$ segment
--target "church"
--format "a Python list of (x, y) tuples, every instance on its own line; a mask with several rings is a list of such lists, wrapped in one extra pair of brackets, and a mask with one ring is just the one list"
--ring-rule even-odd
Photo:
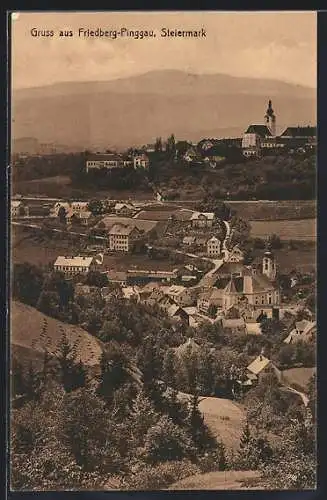
[(215, 287), (222, 289), (222, 297), (221, 306), (224, 311), (234, 306), (239, 307), (252, 306), (254, 309), (268, 307), (275, 307), (279, 305), (280, 301), (280, 291), (276, 282), (277, 272), (276, 260), (274, 255), (269, 249), (264, 253), (260, 267), (250, 266), (245, 266), (239, 263), (236, 265), (234, 273), (230, 263), (226, 263), (229, 267), (230, 275), (228, 278), (224, 277), (224, 265), (219, 271), (220, 276), (215, 284)]
[(244, 157), (260, 157), (264, 151), (275, 150), (282, 148), (313, 148), (316, 144), (316, 127), (308, 126), (287, 127), (285, 131), (279, 136), (276, 135), (276, 126), (277, 122), (276, 115), (273, 109), (271, 100), (269, 100), (267, 109), (264, 118), (264, 124), (251, 124), (244, 133), (242, 139), (242, 148)]

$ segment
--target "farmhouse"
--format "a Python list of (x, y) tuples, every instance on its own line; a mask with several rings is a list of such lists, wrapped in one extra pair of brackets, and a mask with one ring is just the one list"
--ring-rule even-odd
[(95, 270), (96, 266), (95, 262), (93, 257), (77, 256), (68, 257), (64, 256), (58, 256), (54, 264), (54, 270), (57, 271), (62, 272), (67, 275), (87, 274), (90, 270)]
[(227, 255), (225, 259), (226, 262), (232, 262), (230, 263), (237, 262), (242, 262), (244, 259), (244, 254), (242, 250), (236, 245)]
[(72, 223), (76, 222), (79, 223), (84, 226), (88, 226), (92, 218), (92, 213), (89, 211), (82, 212), (82, 211), (77, 212), (73, 212), (71, 209), (67, 214), (66, 216), (66, 220), (68, 223)]
[(251, 385), (259, 381), (263, 374), (275, 374), (279, 379), (280, 375), (280, 372), (271, 360), (270, 360), (261, 353), (258, 357), (247, 366), (247, 380), (246, 385)]
[(73, 212), (76, 213), (87, 212), (88, 202), (82, 201), (73, 201), (72, 203), (71, 201), (70, 207)]
[(110, 230), (108, 235), (109, 237), (109, 249), (112, 250), (122, 252), (129, 252), (132, 250), (135, 243), (140, 237), (142, 233), (136, 227), (130, 226), (126, 226), (122, 224), (115, 224)]
[(11, 203), (11, 217), (24, 216), (28, 216), (29, 214), (29, 207), (19, 200), (12, 200)]
[(135, 208), (132, 204), (128, 203), (121, 203), (119, 202), (115, 204), (114, 209), (114, 210), (117, 215), (128, 216), (134, 213), (135, 212)]
[(134, 156), (133, 161), (134, 168), (141, 168), (148, 169), (149, 167), (149, 160), (148, 156), (144, 154), (142, 154)]
[(197, 301), (197, 308), (200, 313), (208, 314), (211, 307), (222, 307), (223, 301), (223, 291), (216, 288), (212, 288), (203, 292), (199, 294)]
[(208, 227), (212, 227), (214, 222), (215, 216), (213, 212), (206, 212), (202, 213), (198, 212), (194, 212), (191, 217), (191, 223), (193, 227), (202, 228)]
[(213, 236), (207, 241), (207, 253), (208, 257), (213, 257), (211, 258), (217, 257), (220, 255), (221, 251), (221, 243), (219, 239), (217, 237)]
[(91, 154), (87, 157), (86, 162), (86, 170), (87, 174), (90, 170), (100, 169), (102, 168), (110, 170), (116, 168), (123, 167), (123, 161), (122, 156), (115, 153), (109, 153), (101, 154), (97, 153), (95, 154)]
[(290, 344), (300, 341), (308, 342), (312, 341), (316, 332), (316, 322), (305, 320), (301, 320), (303, 321), (296, 322), (294, 327), (286, 338), (285, 337), (284, 343)]
[(195, 303), (196, 297), (198, 292), (196, 288), (187, 288), (183, 286), (173, 285), (165, 291), (166, 295), (170, 298), (177, 304), (181, 307), (191, 306)]

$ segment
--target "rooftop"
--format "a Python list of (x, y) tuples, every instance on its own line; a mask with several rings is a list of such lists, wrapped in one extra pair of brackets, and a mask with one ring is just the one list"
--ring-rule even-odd
[(126, 226), (122, 224), (116, 224), (110, 229), (109, 234), (110, 235), (122, 235), (129, 236), (136, 228), (132, 226)]
[(262, 137), (263, 138), (267, 136), (272, 136), (272, 135), (269, 129), (266, 125), (258, 124), (253, 124), (249, 126), (245, 133), (248, 134), (256, 134)]
[(316, 137), (317, 133), (317, 131), (316, 127), (312, 126), (298, 126), (296, 127), (288, 127), (281, 135), (281, 137), (294, 137), (292, 138), (299, 137), (304, 137), (302, 138), (309, 137)]
[(93, 261), (93, 257), (77, 256), (65, 257), (67, 256), (58, 256), (54, 264), (56, 266), (69, 266), (73, 267), (77, 266), (82, 267), (89, 267)]
[(248, 365), (247, 370), (254, 374), (255, 375), (257, 375), (263, 370), (267, 367), (270, 362), (270, 360), (263, 355), (261, 353), (253, 362)]
[(191, 220), (196, 220), (200, 218), (201, 216), (202, 218), (204, 217), (209, 220), (213, 220), (214, 218), (214, 213), (212, 212), (194, 212), (191, 217)]
[(122, 159), (121, 155), (115, 154), (117, 153), (94, 153), (87, 156), (87, 161), (121, 161)]

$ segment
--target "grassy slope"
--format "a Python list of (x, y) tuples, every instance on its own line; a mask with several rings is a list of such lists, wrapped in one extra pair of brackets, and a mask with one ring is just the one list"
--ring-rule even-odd
[(250, 487), (244, 486), (243, 481), (250, 481), (254, 483), (257, 483), (259, 479), (259, 473), (256, 471), (219, 471), (217, 472), (213, 472), (191, 476), (182, 480), (178, 481), (170, 486), (168, 490), (228, 490), (251, 489), (260, 489), (260, 484)]
[[(80, 327), (63, 323), (60, 321), (49, 317), (31, 307), (16, 301), (11, 301), (11, 344), (13, 353), (15, 353), (23, 360), (40, 359), (46, 347), (50, 352), (54, 352), (57, 344), (60, 341), (63, 328), (71, 345), (78, 341), (77, 354), (77, 358), (90, 367), (98, 365), (102, 351), (101, 344), (93, 337)], [(41, 333), (44, 322), (47, 326), (46, 334), (43, 338)]]
[(310, 379), (316, 369), (314, 368), (308, 368), (302, 367), (304, 368), (293, 368), (283, 371), (283, 377), (284, 383), (288, 383), (291, 387), (294, 384), (299, 387), (305, 392), (307, 391), (307, 386)]

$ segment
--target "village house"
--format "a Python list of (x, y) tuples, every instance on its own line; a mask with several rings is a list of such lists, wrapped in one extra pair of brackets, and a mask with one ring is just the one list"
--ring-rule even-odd
[(129, 217), (128, 216), (132, 215), (135, 211), (136, 210), (133, 204), (129, 203), (125, 203), (119, 202), (115, 204), (114, 209), (114, 210), (117, 215), (125, 216)]
[(309, 342), (313, 340), (316, 333), (316, 322), (306, 320), (302, 320), (295, 323), (295, 327), (290, 331), (289, 335), (285, 338), (284, 343), (288, 344), (295, 343), (300, 341)]
[(78, 223), (84, 226), (88, 226), (89, 225), (91, 220), (92, 220), (92, 212), (88, 211), (82, 212), (83, 211), (75, 212), (71, 210), (66, 214), (66, 220), (68, 224)]
[(221, 243), (219, 239), (217, 237), (213, 236), (207, 241), (207, 253), (208, 257), (214, 258), (220, 256), (221, 252)]
[(88, 202), (84, 201), (72, 201), (70, 205), (71, 210), (75, 213), (79, 213), (86, 212), (88, 207)]
[(177, 285), (173, 285), (166, 290), (165, 294), (177, 304), (181, 307), (191, 306), (191, 305), (195, 304), (198, 291), (196, 288), (189, 288), (182, 286)]
[(185, 236), (182, 241), (182, 244), (186, 246), (191, 246), (195, 244), (196, 240), (195, 236)]
[(71, 276), (79, 274), (86, 274), (90, 271), (96, 270), (96, 264), (93, 257), (79, 256), (73, 256), (69, 257), (63, 256), (58, 256), (54, 264), (54, 271), (62, 272), (66, 275)]
[(123, 252), (130, 252), (133, 248), (136, 242), (142, 235), (141, 231), (135, 227), (130, 226), (126, 226), (122, 224), (114, 224), (110, 230), (108, 234), (109, 238), (109, 249), (114, 251)]
[(19, 200), (12, 200), (11, 203), (11, 217), (28, 216), (29, 214), (29, 207), (21, 201)]
[(110, 283), (114, 283), (119, 285), (122, 286), (127, 286), (127, 273), (123, 271), (109, 270), (106, 272), (107, 276), (107, 277)]
[(214, 307), (221, 308), (223, 303), (223, 291), (216, 288), (212, 288), (207, 290), (200, 293), (197, 299), (197, 308), (199, 312), (206, 314), (210, 313), (210, 308)]
[(71, 204), (68, 202), (56, 202), (50, 210), (50, 217), (58, 217), (60, 209), (64, 209), (66, 214), (67, 214), (70, 212), (71, 208)]
[(280, 379), (281, 373), (274, 364), (271, 360), (264, 356), (263, 351), (259, 356), (247, 366), (246, 374), (247, 380), (244, 385), (252, 385), (258, 382), (263, 375), (274, 374)]
[(179, 270), (175, 269), (171, 271), (147, 270), (131, 269), (127, 271), (127, 279), (129, 285), (134, 285), (136, 284), (142, 286), (153, 283), (170, 283), (175, 281), (178, 277), (178, 271)]
[(242, 250), (236, 245), (232, 250), (225, 255), (225, 262), (235, 263), (238, 262), (243, 262), (244, 258), (244, 254)]
[(135, 169), (139, 168), (148, 169), (149, 167), (149, 160), (148, 156), (144, 154), (142, 154), (134, 156), (133, 160), (133, 164)]
[(190, 147), (189, 147), (183, 156), (183, 159), (187, 162), (189, 163), (194, 162), (201, 162), (202, 160), (201, 154), (197, 151), (196, 147), (192, 146)]
[(86, 160), (86, 171), (87, 173), (91, 170), (101, 169), (102, 168), (110, 170), (113, 169), (118, 168), (123, 166), (123, 161), (122, 156), (115, 153), (95, 153), (89, 155)]
[(204, 213), (197, 212), (193, 212), (192, 216), (191, 217), (191, 223), (192, 227), (201, 228), (203, 228), (212, 227), (215, 217), (214, 213), (210, 212), (202, 212)]

